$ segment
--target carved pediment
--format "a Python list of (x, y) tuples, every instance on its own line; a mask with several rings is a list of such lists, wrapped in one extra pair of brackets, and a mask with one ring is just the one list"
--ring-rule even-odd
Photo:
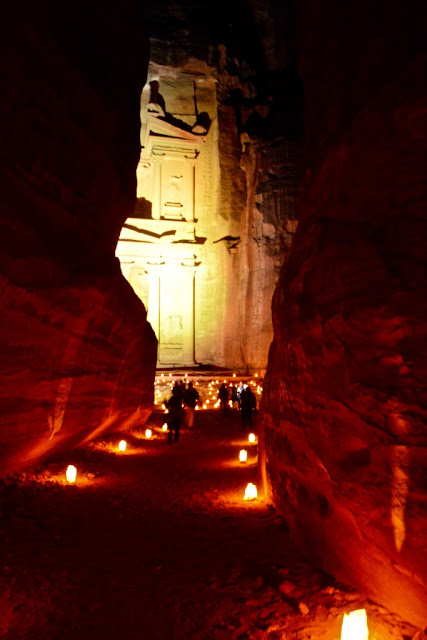
[(204, 135), (197, 135), (175, 125), (160, 118), (148, 114), (147, 119), (146, 132), (144, 140), (145, 156), (179, 156), (194, 159), (198, 156), (201, 147), (204, 143), (206, 138)]

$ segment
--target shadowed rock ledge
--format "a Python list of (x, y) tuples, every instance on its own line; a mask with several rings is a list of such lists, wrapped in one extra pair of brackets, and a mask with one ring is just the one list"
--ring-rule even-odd
[(138, 14), (138, 4), (132, 0), (112, 3), (58, 2), (44, 0), (40, 2), (5, 3), (2, 22), (2, 69), (4, 92), (1, 103), (0, 185), (2, 190), (0, 247), (1, 371), (0, 475), (33, 464), (45, 456), (72, 446), (110, 426), (117, 428), (144, 420), (151, 407), (157, 341), (146, 319), (145, 309), (121, 274), (114, 252), (121, 226), (132, 210), (135, 202), (135, 169), (139, 154), (139, 99), (148, 62), (148, 46)]

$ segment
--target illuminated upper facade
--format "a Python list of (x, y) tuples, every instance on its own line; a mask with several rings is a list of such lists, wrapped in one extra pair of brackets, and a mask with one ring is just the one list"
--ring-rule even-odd
[(117, 248), (123, 273), (147, 308), (148, 318), (158, 338), (158, 365), (189, 365), (214, 362), (217, 356), (216, 336), (224, 305), (224, 289), (220, 253), (227, 252), (221, 239), (230, 235), (230, 225), (218, 215), (217, 197), (219, 176), (215, 82), (208, 70), (173, 71), (172, 77), (169, 69), (151, 65), (149, 81), (142, 94), (141, 107), (141, 156), (137, 171), (137, 205), (133, 216), (125, 222)]

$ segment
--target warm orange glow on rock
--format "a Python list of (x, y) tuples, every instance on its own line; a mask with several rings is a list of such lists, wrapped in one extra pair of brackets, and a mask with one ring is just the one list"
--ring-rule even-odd
[(239, 461), (243, 463), (247, 461), (247, 451), (243, 449), (239, 451)]
[(369, 633), (367, 623), (367, 615), (365, 609), (360, 609), (344, 615), (341, 634), (341, 640), (369, 640)]
[(249, 444), (250, 443), (255, 443), (256, 439), (256, 437), (254, 433), (250, 433), (248, 437)]
[(126, 451), (127, 444), (125, 440), (121, 440), (118, 445), (119, 451), (123, 452)]
[(249, 501), (256, 500), (257, 496), (257, 487), (252, 483), (248, 483), (247, 487), (246, 488), (244, 496), (244, 500)]
[(70, 464), (67, 468), (66, 473), (66, 478), (69, 483), (75, 483), (77, 474), (77, 470), (75, 466)]
[(145, 436), (148, 440), (149, 439), (152, 437), (152, 430), (148, 428), (145, 431)]

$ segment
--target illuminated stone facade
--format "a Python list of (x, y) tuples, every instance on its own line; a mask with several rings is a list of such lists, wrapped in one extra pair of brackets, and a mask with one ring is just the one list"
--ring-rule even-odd
[[(273, 149), (260, 146), (247, 135), (240, 139), (234, 106), (218, 103), (218, 97), (225, 93), (221, 74), (201, 62), (192, 60), (181, 70), (150, 63), (148, 81), (141, 98), (141, 156), (137, 171), (137, 204), (132, 218), (128, 218), (122, 230), (116, 253), (120, 260), (123, 273), (146, 306), (149, 320), (158, 338), (158, 364), (162, 366), (212, 364), (250, 371), (264, 369), (272, 337), (271, 300), (280, 269), (296, 229), (293, 199), (289, 200), (283, 186), (282, 168), (289, 165)], [(276, 200), (287, 202), (285, 212), (275, 205)], [(274, 185), (268, 181), (274, 173)]]
[(219, 275), (217, 271), (218, 253), (224, 250), (216, 241), (229, 234), (229, 225), (217, 215), (217, 193), (219, 177), (215, 81), (207, 69), (204, 74), (198, 69), (181, 72), (151, 65), (149, 81), (141, 96), (141, 156), (137, 171), (138, 187), (137, 194), (138, 198), (134, 216), (126, 221), (118, 243), (117, 254), (121, 261), (122, 271), (148, 310), (148, 318), (159, 340), (158, 361), (159, 365), (193, 365), (199, 362), (213, 362), (215, 358), (213, 339), (221, 303), (218, 294)]

